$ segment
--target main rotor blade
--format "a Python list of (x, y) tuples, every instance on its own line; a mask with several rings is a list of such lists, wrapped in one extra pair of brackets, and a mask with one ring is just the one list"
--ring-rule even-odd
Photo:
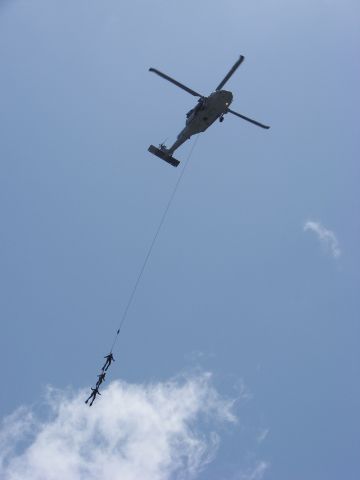
[(227, 109), (227, 112), (231, 113), (243, 119), (260, 127), (265, 129), (269, 129), (271, 127), (266, 125), (265, 125), (250, 118), (236, 112), (230, 109)]
[(149, 71), (152, 72), (156, 73), (156, 74), (174, 84), (180, 88), (186, 91), (192, 95), (195, 96), (203, 98), (203, 95), (202, 95), (198, 93), (186, 86), (182, 84), (176, 80), (154, 68), (149, 68)]
[(225, 84), (230, 78), (241, 64), (244, 60), (246, 58), (242, 55), (241, 54), (238, 60), (233, 66), (224, 78), (220, 83), (216, 89), (216, 91), (221, 90), (222, 88)]

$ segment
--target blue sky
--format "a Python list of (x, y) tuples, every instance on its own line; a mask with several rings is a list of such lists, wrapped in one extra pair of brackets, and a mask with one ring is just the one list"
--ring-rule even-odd
[[(241, 53), (246, 60), (226, 86), (234, 95), (233, 109), (271, 125), (268, 132), (233, 117), (215, 125), (201, 135), (131, 306), (115, 355), (116, 361), (107, 380), (122, 380), (118, 398), (134, 386), (145, 392), (149, 382), (161, 386), (182, 372), (187, 379), (212, 371), (212, 379), (206, 391), (210, 399), (214, 388), (222, 399), (238, 399), (232, 408), (238, 422), (215, 420), (204, 426), (196, 416), (194, 425), (199, 433), (213, 429), (219, 432), (219, 447), (211, 462), (192, 475), (201, 479), (357, 479), (359, 434), (359, 249), (358, 84), (359, 6), (356, 1), (234, 1), (92, 1), (16, 0), (0, 2), (1, 105), (0, 128), (0, 274), (1, 356), (4, 392), (1, 396), (0, 413), (4, 418), (23, 405), (42, 413), (42, 402), (47, 386), (77, 395), (93, 383), (103, 357), (108, 350), (154, 232), (180, 172), (147, 153), (148, 145), (173, 140), (183, 127), (186, 112), (194, 105), (194, 98), (147, 71), (151, 65), (208, 95)], [(185, 159), (191, 149), (190, 142), (177, 151), (177, 158)], [(176, 478), (171, 468), (164, 478)], [(340, 253), (334, 256), (334, 237)]]

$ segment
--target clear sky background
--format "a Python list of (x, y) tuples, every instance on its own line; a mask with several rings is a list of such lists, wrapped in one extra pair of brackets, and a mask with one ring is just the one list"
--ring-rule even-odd
[[(115, 352), (116, 361), (106, 381), (122, 392), (145, 389), (150, 382), (160, 388), (182, 372), (187, 386), (191, 377), (198, 386), (205, 372), (212, 372), (206, 394), (226, 403), (211, 409), (207, 423), (197, 418), (191, 426), (210, 441), (217, 431), (218, 450), (193, 471), (186, 467), (183, 475), (199, 479), (256, 480), (349, 480), (359, 479), (360, 421), (359, 408), (359, 83), (360, 4), (354, 0), (0, 0), (0, 358), (2, 367), (0, 414), (4, 418), (24, 406), (42, 416), (42, 400), (48, 384), (65, 395), (79, 395), (76, 405), (87, 419), (101, 411), (119, 414), (125, 405), (104, 395), (90, 410), (82, 402), (108, 351), (147, 250), (183, 164), (176, 170), (147, 152), (148, 146), (168, 139), (169, 144), (184, 126), (185, 114), (197, 101), (188, 94), (147, 71), (152, 65), (205, 94), (211, 93), (241, 53), (246, 60), (225, 87), (234, 93), (232, 108), (271, 126), (268, 132), (229, 115), (221, 125), (219, 121), (200, 137), (135, 296)], [(16, 426), (6, 421), (14, 439), (11, 459), (3, 460), (4, 478), (16, 478), (13, 461), (29, 447), (15, 435)], [(211, 419), (211, 411), (230, 409), (227, 400), (236, 399), (225, 422)], [(143, 479), (178, 478), (171, 468), (162, 478), (140, 469)], [(191, 148), (190, 141), (177, 151), (176, 158), (185, 160)], [(188, 395), (176, 395), (183, 406)], [(139, 472), (121, 478), (139, 478)], [(93, 478), (118, 478), (116, 474)]]

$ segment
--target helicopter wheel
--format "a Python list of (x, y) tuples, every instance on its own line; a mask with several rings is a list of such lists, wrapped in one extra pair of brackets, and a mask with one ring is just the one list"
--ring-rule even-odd
[(224, 117), (222, 115), (219, 119), (220, 123), (224, 121)]

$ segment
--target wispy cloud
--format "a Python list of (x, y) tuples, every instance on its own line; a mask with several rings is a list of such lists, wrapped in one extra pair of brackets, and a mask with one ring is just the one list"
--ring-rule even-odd
[(324, 247), (334, 258), (338, 258), (341, 254), (341, 251), (339, 247), (339, 243), (337, 238), (334, 232), (324, 227), (320, 222), (312, 221), (307, 221), (304, 225), (304, 231), (313, 231), (317, 236), (319, 240)]
[(263, 428), (265, 429), (260, 430), (257, 436), (257, 441), (259, 444), (263, 442), (266, 438), (268, 435), (270, 430), (267, 428)]
[(262, 480), (264, 477), (265, 473), (268, 469), (270, 464), (264, 461), (258, 461), (255, 466), (240, 474), (237, 478), (239, 480)]
[[(110, 384), (91, 408), (84, 404), (85, 390), (74, 393), (48, 389), (46, 404), (50, 412), (46, 421), (35, 415), (32, 409), (21, 408), (2, 422), (0, 433), (0, 478), (4, 480), (39, 480), (43, 479), (60, 480), (118, 480), (164, 480), (172, 478), (192, 479), (215, 457), (220, 439), (213, 426), (237, 421), (232, 411), (233, 402), (222, 397), (212, 385), (210, 373), (197, 376), (146, 385), (133, 385), (117, 381)], [(207, 418), (206, 428), (201, 420)], [(250, 479), (262, 478), (256, 475)]]

